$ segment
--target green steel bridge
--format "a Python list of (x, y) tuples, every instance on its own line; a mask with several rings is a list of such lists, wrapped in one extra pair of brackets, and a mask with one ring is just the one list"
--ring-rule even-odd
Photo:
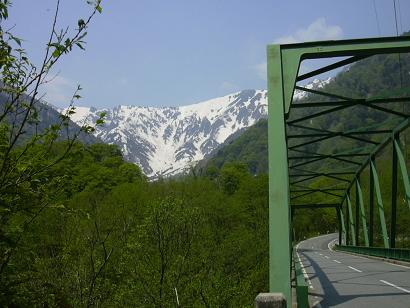
[[(293, 273), (292, 221), (298, 209), (334, 208), (338, 218), (339, 249), (371, 255), (410, 260), (409, 249), (396, 249), (397, 231), (397, 207), (410, 205), (410, 184), (406, 166), (405, 131), (410, 125), (409, 114), (405, 105), (410, 102), (410, 97), (401, 94), (372, 97), (352, 97), (299, 86), (298, 82), (367, 58), (382, 54), (410, 53), (410, 36), (385, 38), (330, 41), (267, 46), (269, 121), (269, 242), (270, 246), (269, 291), (273, 293), (282, 293), (287, 302), (288, 308), (292, 306), (291, 284)], [(380, 113), (383, 120), (379, 123), (360, 123), (354, 127), (339, 125), (346, 128), (325, 127), (326, 121), (317, 126), (317, 119), (341, 114), (347, 110), (363, 114)], [(301, 61), (334, 57), (336, 61), (308, 73), (300, 74)], [(381, 181), (377, 160), (390, 163), (391, 180), (387, 188)], [(309, 101), (299, 102), (293, 100), (295, 90), (305, 91), (311, 94)], [(388, 202), (391, 208), (390, 227), (386, 222), (385, 206)], [(404, 190), (405, 200), (398, 200), (398, 189)], [(376, 247), (376, 239), (381, 239), (382, 247)], [(300, 275), (300, 265), (296, 265), (296, 276)], [(308, 296), (306, 289), (301, 289), (304, 294), (298, 297)], [(392, 159), (383, 159), (388, 153)], [(386, 199), (386, 191), (391, 195)]]

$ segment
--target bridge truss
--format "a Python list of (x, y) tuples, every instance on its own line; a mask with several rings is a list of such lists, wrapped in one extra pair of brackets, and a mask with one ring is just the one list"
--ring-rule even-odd
[[(332, 41), (279, 45), (269, 45), (267, 49), (268, 63), (269, 141), (269, 192), (270, 292), (282, 292), (291, 306), (291, 291), (292, 219), (294, 210), (302, 208), (316, 209), (321, 208), (334, 208), (337, 214), (339, 226), (339, 244), (373, 247), (380, 241), (384, 248), (394, 248), (396, 244), (398, 189), (404, 190), (405, 202), (399, 199), (400, 206), (404, 203), (410, 204), (410, 184), (406, 167), (404, 131), (410, 126), (410, 119), (406, 104), (410, 103), (410, 88), (361, 98), (355, 93), (337, 93), (338, 87), (331, 85), (316, 89), (303, 87), (297, 83), (321, 74), (359, 61), (365, 65), (371, 65), (372, 56), (410, 52), (410, 37), (386, 38)], [(327, 64), (308, 73), (299, 74), (302, 61), (326, 58), (340, 59), (332, 64)], [(384, 179), (380, 176), (377, 163), (390, 164), (391, 180), (386, 186)], [(299, 102), (293, 99), (296, 90), (309, 93), (308, 99)], [(386, 223), (385, 202), (390, 202), (390, 229)], [(386, 159), (386, 153), (390, 151), (392, 159)], [(355, 121), (345, 121), (354, 115)], [(369, 179), (364, 183), (363, 178)]]

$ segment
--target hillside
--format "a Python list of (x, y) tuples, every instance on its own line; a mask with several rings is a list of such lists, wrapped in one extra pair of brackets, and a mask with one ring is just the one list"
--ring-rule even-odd
[[(98, 109), (90, 107), (78, 107), (72, 119), (79, 124), (85, 121), (94, 121), (98, 113), (103, 111), (107, 113), (106, 124), (96, 130), (95, 135), (107, 143), (118, 145), (126, 159), (141, 166), (145, 174), (152, 178), (171, 176), (184, 173), (191, 167), (204, 158), (226, 141), (267, 116), (266, 90), (244, 90), (239, 92), (186, 106), (172, 107), (148, 107), (128, 105), (123, 105), (110, 109)], [(330, 82), (330, 78), (325, 80), (315, 80), (304, 86), (317, 89)], [(295, 99), (301, 99), (307, 95), (301, 91), (295, 91)]]
[(209, 159), (199, 163), (197, 167), (199, 170), (214, 166), (220, 170), (226, 163), (238, 161), (243, 162), (247, 164), (251, 173), (254, 174), (266, 173), (268, 169), (267, 142), (267, 119), (262, 119), (244, 132), (239, 137), (230, 140), (221, 145), (222, 146), (212, 153)]
[[(323, 91), (355, 98), (383, 97), (388, 95), (397, 97), (410, 95), (410, 58), (409, 54), (402, 54), (399, 63), (397, 55), (379, 55), (361, 61), (348, 67), (336, 76), (333, 80), (323, 87)], [(198, 164), (198, 168), (204, 171), (213, 166), (220, 168), (227, 163), (235, 161), (243, 162), (247, 164), (252, 173), (262, 173), (267, 172), (267, 121), (262, 121), (247, 130), (239, 137), (213, 152), (208, 159)], [(336, 131), (342, 130), (347, 131), (365, 125), (369, 127), (386, 127), (395, 123), (397, 117), (378, 111), (369, 112), (369, 107), (360, 106), (352, 108), (348, 108), (340, 112), (316, 118), (307, 124), (309, 127), (326, 128)], [(308, 146), (304, 150), (326, 152), (331, 149), (337, 151), (346, 147), (346, 142), (350, 142), (349, 146), (361, 145), (359, 141), (348, 141), (340, 139), (336, 145), (333, 139), (323, 143), (319, 149), (316, 143)], [(310, 95), (303, 98), (299, 103), (320, 101), (324, 99), (317, 95)], [(291, 119), (309, 114), (306, 110), (294, 110), (291, 114)], [(403, 104), (399, 103), (393, 106), (397, 111), (407, 110)], [(299, 130), (290, 128), (290, 132), (297, 134)], [(315, 108), (315, 113), (325, 109)], [(401, 66), (401, 74), (398, 72)], [(371, 136), (367, 138), (376, 138)]]
[[(40, 101), (36, 101), (36, 110), (38, 113), (38, 121), (25, 126), (25, 132), (22, 139), (27, 140), (33, 136), (34, 134), (43, 132), (44, 130), (57, 123), (61, 122), (61, 115), (55, 108)], [(67, 139), (67, 136), (72, 137), (80, 131), (80, 126), (76, 123), (70, 120), (67, 128), (61, 132), (62, 134), (61, 139)], [(78, 139), (82, 142), (89, 144), (100, 142), (98, 138), (90, 134), (86, 134), (82, 132), (79, 135)], [(7, 95), (3, 92), (0, 92), (0, 114), (3, 113), (4, 108), (8, 101)], [(16, 123), (21, 123), (23, 115), (24, 114), (20, 113), (16, 116), (16, 115), (20, 108), (16, 108), (16, 112), (13, 115), (13, 119), (11, 118), (8, 119), (9, 123), (13, 121), (15, 116)], [(30, 97), (24, 95), (20, 103), (20, 104), (24, 104), (24, 101), (29, 101)]]

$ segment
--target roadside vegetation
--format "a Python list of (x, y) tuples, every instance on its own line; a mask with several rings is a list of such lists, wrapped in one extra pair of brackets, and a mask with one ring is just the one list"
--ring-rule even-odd
[[(258, 293), (268, 291), (268, 193), (266, 121), (262, 121), (218, 153), (214, 158), (189, 175), (175, 179), (163, 179), (153, 182), (148, 181), (139, 167), (124, 160), (117, 146), (99, 143), (85, 144), (80, 141), (80, 135), (92, 133), (97, 125), (103, 125), (104, 114), (92, 125), (85, 125), (73, 130), (70, 117), (75, 111), (74, 102), (80, 98), (81, 86), (74, 94), (66, 113), (50, 126), (40, 129), (42, 104), (37, 93), (58, 61), (74, 48), (84, 48), (87, 27), (96, 14), (102, 12), (101, 0), (88, 1), (91, 9), (89, 17), (79, 20), (72, 33), (60, 31), (53, 24), (43, 63), (37, 68), (29, 60), (22, 46), (23, 41), (2, 27), (0, 34), (1, 101), (0, 106), (0, 307), (229, 307), (252, 303)], [(294, 223), (294, 239), (298, 240), (322, 233), (333, 232), (337, 229), (337, 219), (334, 210), (298, 210)], [(408, 245), (410, 220), (404, 204), (402, 188), (399, 193), (399, 236), (401, 245)], [(8, 17), (9, 0), (0, 0), (0, 21), (4, 22)], [(390, 173), (387, 165), (380, 164), (380, 177), (387, 187)], [(363, 117), (359, 114), (351, 121), (361, 121)], [(341, 77), (340, 84), (351, 84)], [(389, 203), (385, 208), (389, 218)], [(335, 123), (343, 119), (332, 119)]]

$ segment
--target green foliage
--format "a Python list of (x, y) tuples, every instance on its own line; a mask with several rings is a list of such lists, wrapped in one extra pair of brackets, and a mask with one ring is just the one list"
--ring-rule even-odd
[[(268, 270), (267, 227), (268, 176), (252, 176), (244, 164), (229, 164), (213, 179), (202, 177), (187, 177), (171, 181), (147, 182), (139, 168), (124, 161), (115, 146), (100, 144), (86, 146), (76, 142), (71, 151), (60, 164), (56, 165), (47, 172), (46, 178), (55, 179), (60, 174), (58, 186), (52, 180), (47, 193), (53, 197), (37, 218), (25, 228), (20, 227), (25, 217), (15, 218), (8, 231), (20, 235), (19, 244), (15, 246), (10, 262), (1, 276), (0, 306), (59, 306), (72, 307), (95, 306), (155, 307), (176, 305), (176, 293), (181, 306), (229, 306), (252, 302), (257, 293), (266, 291)], [(48, 157), (57, 156), (65, 149), (64, 143), (57, 143)]]
[(248, 167), (243, 163), (229, 163), (224, 165), (220, 172), (219, 181), (222, 188), (225, 193), (229, 194), (233, 194), (239, 189), (240, 185), (244, 183), (249, 177)]
[(205, 162), (205, 167), (202, 163), (198, 168), (204, 169), (207, 174), (216, 172), (215, 166), (218, 169), (222, 168), (225, 164), (239, 161), (245, 163), (253, 174), (266, 173), (268, 168), (267, 149), (267, 120), (260, 120), (260, 121), (248, 129), (237, 138), (229, 143), (229, 141), (216, 151), (213, 156), (209, 161)]
[[(67, 110), (59, 122), (29, 136), (25, 135), (28, 125), (40, 125), (38, 102), (35, 97), (45, 75), (61, 57), (75, 47), (84, 48), (87, 27), (93, 15), (102, 12), (101, 0), (88, 1), (93, 8), (89, 18), (78, 20), (76, 31), (70, 35), (53, 27), (53, 35), (47, 45), (44, 65), (36, 70), (21, 47), (22, 40), (0, 28), (0, 65), (2, 81), (1, 93), (5, 99), (0, 106), (0, 307), (170, 307), (178, 305), (185, 307), (232, 307), (250, 305), (258, 293), (268, 291), (268, 220), (267, 121), (261, 121), (218, 152), (203, 168), (203, 176), (182, 177), (178, 179), (148, 182), (138, 166), (125, 162), (117, 146), (102, 144), (85, 145), (76, 141), (77, 133), (63, 141), (61, 135), (75, 111), (73, 101), (81, 98), (78, 87)], [(400, 80), (391, 74), (397, 67), (393, 56), (380, 56), (352, 67), (349, 72), (341, 73), (326, 90), (358, 95), (382, 96)], [(336, 218), (333, 210), (302, 210), (294, 217), (295, 240), (335, 230)], [(319, 123), (347, 129), (354, 122), (365, 121), (369, 124), (387, 120), (380, 115), (365, 119), (362, 113), (354, 114), (344, 113), (342, 118), (330, 118)], [(408, 215), (402, 214), (404, 201), (400, 201), (400, 243), (408, 241)], [(8, 18), (9, 1), (0, 0), (0, 21)], [(390, 170), (383, 166), (379, 169), (382, 184), (388, 186)], [(399, 81), (404, 84), (398, 95), (407, 94), (408, 75)], [(79, 131), (89, 133), (95, 130), (95, 125), (84, 125)], [(33, 96), (23, 95), (31, 86), (35, 88)], [(404, 69), (408, 71), (408, 59), (403, 57)], [(403, 189), (399, 188), (399, 199), (404, 200)], [(104, 112), (95, 124), (103, 124)], [(324, 180), (315, 184), (327, 186)], [(377, 65), (372, 71), (369, 64)], [(363, 78), (371, 74), (375, 78)]]

